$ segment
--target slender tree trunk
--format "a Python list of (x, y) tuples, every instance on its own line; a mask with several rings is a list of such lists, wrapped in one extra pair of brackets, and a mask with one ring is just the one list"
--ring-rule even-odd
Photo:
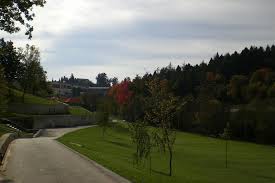
[(138, 144), (137, 142), (136, 148), (136, 152), (133, 163), (134, 163), (134, 166), (136, 164), (137, 166), (138, 160)]
[(26, 102), (25, 101), (25, 96), (26, 90), (24, 86), (22, 98), (22, 103)]
[(244, 121), (244, 135), (245, 139), (248, 139), (247, 126), (247, 121)]
[(149, 160), (150, 162), (149, 161), (150, 165), (149, 164), (150, 168), (149, 166), (150, 170), (150, 174), (151, 176), (152, 168), (152, 161), (151, 154), (149, 158), (151, 159)]
[(226, 140), (226, 152), (225, 156), (227, 157), (225, 157), (226, 163), (225, 161), (226, 167), (227, 168), (228, 167), (227, 163), (228, 164), (227, 154), (228, 148), (228, 140)]
[(7, 97), (9, 101), (12, 101), (12, 92), (9, 85), (8, 86), (8, 96)]
[(172, 163), (173, 153), (171, 147), (170, 146), (168, 147), (169, 151), (169, 176), (172, 176)]
[(108, 127), (104, 126), (102, 127), (102, 131), (103, 141), (105, 139), (105, 135), (107, 128)]
[(33, 86), (32, 91), (32, 95), (35, 95), (35, 88)]

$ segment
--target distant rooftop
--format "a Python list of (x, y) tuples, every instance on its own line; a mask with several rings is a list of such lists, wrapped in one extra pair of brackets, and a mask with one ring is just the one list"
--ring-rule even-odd
[(89, 87), (88, 89), (101, 90), (106, 90), (110, 88), (111, 87)]

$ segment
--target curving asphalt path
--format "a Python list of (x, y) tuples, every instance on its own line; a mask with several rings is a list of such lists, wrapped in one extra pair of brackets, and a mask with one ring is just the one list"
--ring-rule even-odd
[(68, 132), (80, 129), (78, 128), (67, 128), (63, 129), (56, 129), (46, 130), (42, 133), (42, 137), (29, 139), (16, 139), (10, 146), (5, 159), (3, 167), (5, 175), (16, 183), (109, 183), (128, 182), (127, 180), (112, 172), (104, 168), (96, 163), (85, 158), (69, 149), (54, 139)]

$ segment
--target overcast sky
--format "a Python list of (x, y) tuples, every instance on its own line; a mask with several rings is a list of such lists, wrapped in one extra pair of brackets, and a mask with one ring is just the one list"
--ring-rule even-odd
[(147, 72), (151, 72), (159, 67), (167, 66), (170, 62), (174, 65), (181, 65), (185, 63), (197, 64), (204, 60), (206, 63), (216, 52), (224, 53), (242, 50), (245, 46), (263, 46), (275, 44), (275, 0), (269, 0), (76, 0), (48, 0), (45, 8), (35, 8), (36, 17), (33, 22), (34, 28), (33, 39), (29, 41), (22, 30), (19, 34), (11, 35), (0, 32), (0, 37), (14, 41), (17, 46), (23, 46), (28, 43), (36, 45), (40, 48), (42, 55), (42, 64), (48, 73), (48, 79), (57, 79), (64, 75), (68, 76), (72, 73), (79, 78), (87, 78), (93, 80), (99, 72), (105, 72), (111, 77), (117, 76), (120, 80), (127, 76), (133, 77), (137, 74), (141, 75)]

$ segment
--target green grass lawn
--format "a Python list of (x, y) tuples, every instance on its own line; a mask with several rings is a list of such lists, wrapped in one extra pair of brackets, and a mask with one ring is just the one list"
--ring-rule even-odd
[(6, 133), (11, 133), (15, 132), (15, 130), (11, 128), (10, 128), (4, 124), (0, 124), (0, 137)]
[(91, 115), (94, 114), (90, 111), (80, 106), (70, 106), (69, 109), (69, 113), (73, 115), (83, 116), (87, 115)]
[(94, 127), (83, 129), (67, 134), (59, 139), (59, 141), (83, 154), (99, 163), (134, 182), (147, 182), (164, 183), (171, 182), (186, 183), (190, 182), (195, 183), (255, 183), (268, 183), (275, 182), (275, 147), (260, 145), (249, 143), (230, 141), (228, 154), (229, 162), (227, 170), (225, 167), (225, 142), (222, 140), (186, 133), (178, 132), (175, 146), (174, 155), (173, 168), (174, 168), (172, 177), (167, 176), (168, 170), (168, 154), (159, 154), (156, 150), (152, 155), (152, 171), (151, 175), (147, 165), (138, 167), (133, 166), (132, 156), (135, 149), (129, 136), (129, 132), (125, 127), (125, 125), (115, 125), (112, 129), (108, 129), (105, 139), (102, 138), (102, 130), (98, 127)]
[[(24, 103), (29, 104), (40, 104), (49, 105), (58, 104), (58, 102), (53, 100), (51, 100), (44, 98), (36, 96), (29, 94), (25, 94), (25, 98)], [(16, 103), (22, 103), (22, 97), (23, 93), (20, 91), (13, 89), (12, 88), (13, 97), (13, 101), (11, 102)]]

